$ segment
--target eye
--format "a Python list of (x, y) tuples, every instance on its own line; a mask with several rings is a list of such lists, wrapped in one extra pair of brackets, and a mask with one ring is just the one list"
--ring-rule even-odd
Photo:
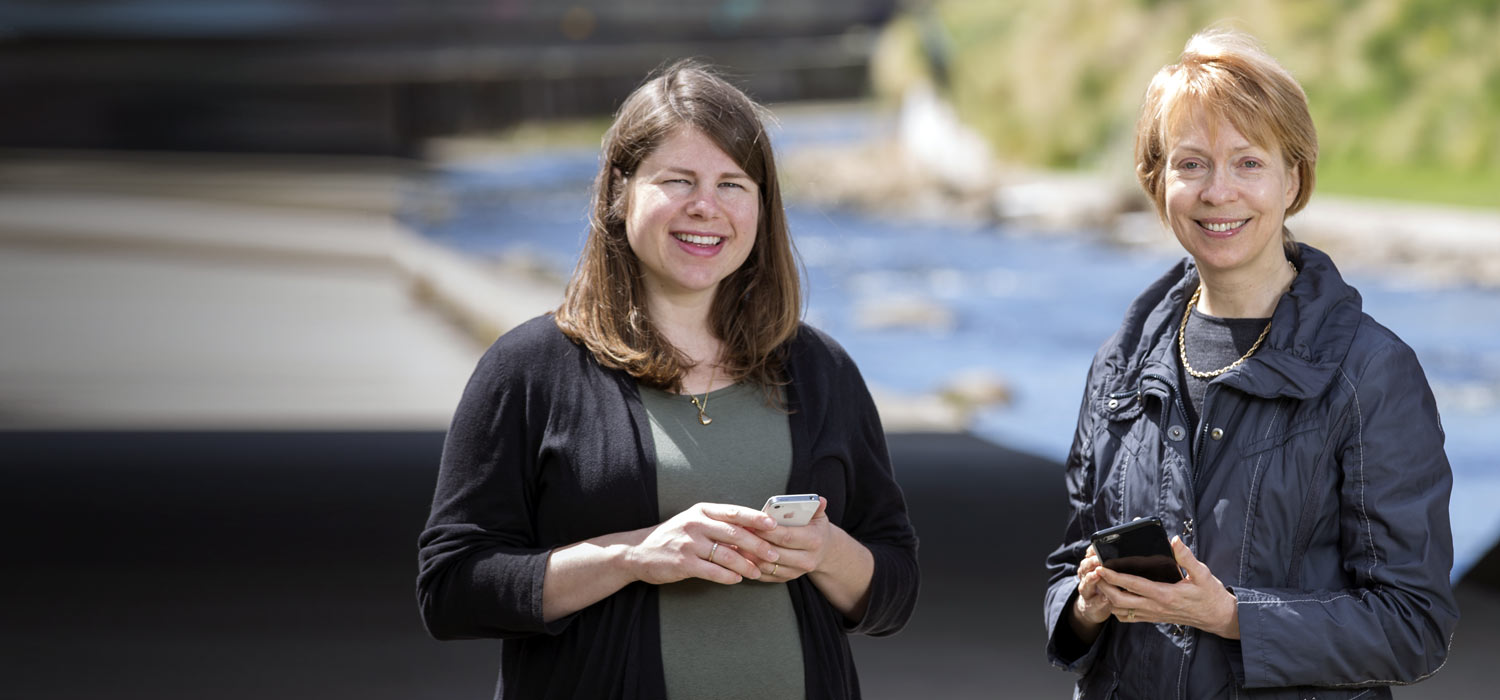
[(1201, 169), (1202, 164), (1195, 160), (1190, 160), (1182, 162), (1178, 166), (1178, 168), (1184, 170), (1194, 170)]
[(737, 182), (729, 181), (727, 182), (723, 182), (718, 185), (721, 187), (725, 187), (741, 189), (746, 189), (743, 185)]
[(1262, 168), (1262, 163), (1257, 159), (1251, 158), (1244, 161), (1243, 165), (1248, 168)]

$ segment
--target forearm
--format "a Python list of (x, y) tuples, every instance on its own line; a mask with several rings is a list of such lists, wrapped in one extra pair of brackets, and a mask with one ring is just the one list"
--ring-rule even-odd
[(1078, 611), (1079, 599), (1076, 595), (1070, 604), (1066, 606), (1062, 614), (1066, 623), (1078, 640), (1087, 645), (1092, 644), (1098, 637), (1104, 626), (1104, 622), (1090, 622)]
[(830, 551), (819, 568), (809, 574), (810, 580), (831, 604), (850, 621), (858, 621), (863, 618), (868, 604), (869, 593), (874, 571), (874, 557), (868, 548), (840, 528), (834, 527)]
[(549, 623), (583, 609), (613, 594), (638, 579), (630, 565), (629, 556), (631, 547), (638, 545), (650, 530), (649, 529), (605, 535), (554, 550), (548, 560), (543, 587), (543, 620)]
[(1350, 589), (1322, 591), (1236, 587), (1240, 602), (1239, 624), (1247, 687), (1354, 684), (1378, 681), (1408, 683), (1421, 680), (1441, 667), (1447, 655), (1458, 613), (1448, 604), (1422, 594), (1395, 590)]

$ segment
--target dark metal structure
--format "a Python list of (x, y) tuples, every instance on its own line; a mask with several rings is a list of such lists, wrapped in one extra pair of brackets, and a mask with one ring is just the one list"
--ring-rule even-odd
[(426, 137), (499, 127), (525, 119), (606, 114), (655, 66), (689, 55), (715, 63), (762, 102), (857, 96), (866, 92), (868, 55), (877, 29), (894, 13), (897, 0), (580, 0), (568, 2), (533, 0), (2, 0), (0, 9), (0, 146), (411, 154)]

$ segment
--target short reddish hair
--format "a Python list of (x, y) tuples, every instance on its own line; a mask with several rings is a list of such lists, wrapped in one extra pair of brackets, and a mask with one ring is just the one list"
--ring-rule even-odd
[(1316, 131), (1309, 110), (1305, 93), (1296, 80), (1249, 35), (1231, 30), (1209, 29), (1191, 37), (1177, 63), (1158, 70), (1147, 89), (1137, 128), (1135, 153), (1137, 178), (1160, 216), (1165, 216), (1164, 176), (1169, 136), (1181, 122), (1204, 114), (1228, 120), (1240, 133), (1261, 147), (1276, 147), (1282, 154), (1286, 167), (1295, 169), (1299, 177), (1299, 191), (1285, 213), (1288, 217), (1304, 208), (1314, 187), (1318, 148)]

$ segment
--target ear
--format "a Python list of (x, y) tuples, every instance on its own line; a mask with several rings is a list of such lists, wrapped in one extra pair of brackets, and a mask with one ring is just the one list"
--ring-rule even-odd
[(609, 189), (611, 194), (614, 195), (623, 193), (623, 188), (628, 181), (628, 176), (621, 168), (612, 166), (609, 181)]
[(1288, 175), (1287, 180), (1286, 200), (1289, 209), (1292, 202), (1294, 202), (1300, 191), (1300, 168), (1295, 164), (1289, 164), (1287, 168)]
[(611, 167), (610, 177), (607, 195), (610, 214), (624, 220), (628, 215), (630, 200), (628, 186), (628, 176), (620, 167)]

